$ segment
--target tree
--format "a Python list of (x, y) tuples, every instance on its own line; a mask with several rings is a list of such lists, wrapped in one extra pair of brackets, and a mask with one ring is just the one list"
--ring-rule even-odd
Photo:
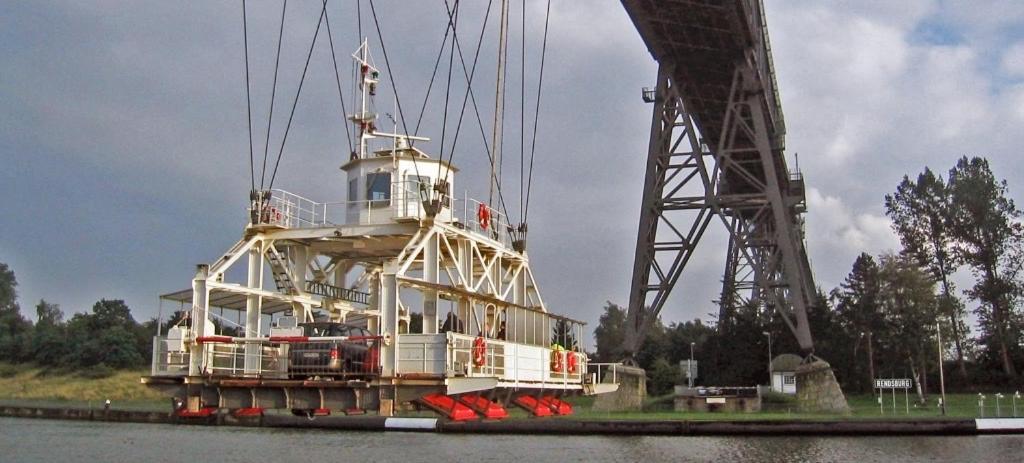
[(915, 381), (918, 397), (923, 404), (927, 392), (926, 371), (935, 344), (934, 333), (934, 323), (938, 318), (938, 306), (935, 294), (935, 283), (931, 276), (923, 270), (908, 256), (883, 255), (881, 259), (880, 274), (881, 285), (879, 298), (888, 333), (884, 342), (892, 353), (892, 357), (904, 359)]
[(718, 320), (717, 331), (708, 341), (706, 347), (697, 352), (697, 360), (702, 363), (699, 373), (702, 383), (724, 385), (743, 385), (764, 384), (768, 381), (767, 362), (767, 338), (764, 333), (768, 321), (765, 310), (754, 302), (749, 302), (733, 309), (728, 318)]
[[(836, 301), (836, 310), (838, 316), (850, 335), (856, 339), (853, 349), (855, 359), (862, 340), (866, 340), (867, 369), (866, 384), (871, 384), (875, 377), (875, 360), (874, 341), (884, 328), (884, 324), (879, 307), (880, 278), (878, 266), (870, 255), (863, 253), (856, 259), (850, 273), (838, 289), (833, 290), (833, 297)], [(865, 383), (855, 382), (863, 387)]]
[(659, 359), (663, 359), (667, 358), (669, 351), (669, 341), (666, 328), (659, 317), (652, 320), (647, 320), (649, 325), (646, 332), (643, 343), (634, 358), (638, 366), (649, 371), (654, 367), (655, 362)]
[(40, 365), (49, 366), (58, 366), (70, 350), (66, 338), (66, 328), (63, 322), (63, 314), (58, 305), (49, 303), (41, 299), (36, 306), (37, 320), (33, 333), (31, 353), (32, 359)]
[(92, 320), (96, 328), (101, 329), (108, 327), (119, 326), (134, 326), (137, 322), (132, 318), (130, 310), (123, 300), (113, 300), (101, 299), (92, 307)]
[(614, 303), (607, 301), (594, 333), (596, 348), (595, 359), (600, 362), (612, 362), (621, 360), (623, 353), (622, 348), (624, 341), (624, 334), (626, 311)]
[(42, 298), (36, 306), (37, 320), (36, 326), (45, 325), (60, 325), (63, 321), (63, 313), (58, 304), (52, 304), (47, 302)]
[(0, 261), (0, 307), (4, 308), (12, 306), (17, 303), (17, 294), (16, 290), (17, 282), (14, 272), (5, 264)]
[(906, 254), (913, 257), (920, 266), (928, 270), (941, 286), (940, 308), (942, 313), (947, 317), (955, 349), (958, 372), (964, 379), (967, 375), (964, 356), (964, 344), (968, 329), (964, 321), (965, 309), (956, 295), (955, 287), (950, 278), (960, 265), (953, 252), (954, 243), (951, 234), (952, 218), (951, 199), (947, 185), (927, 167), (914, 182), (905, 175), (894, 193), (885, 197), (886, 211), (893, 223), (893, 229), (899, 236)]
[(130, 310), (122, 300), (108, 300), (104, 299), (93, 305), (92, 313), (87, 314), (77, 313), (67, 322), (67, 333), (68, 343), (75, 347), (62, 359), (68, 366), (89, 367), (102, 364), (114, 368), (123, 368), (143, 365), (148, 355), (148, 344), (144, 344), (141, 338), (151, 336), (151, 333), (144, 333), (131, 316)]
[(676, 364), (683, 360), (688, 360), (690, 357), (690, 344), (694, 344), (695, 358), (698, 353), (703, 351), (710, 338), (715, 335), (715, 331), (713, 327), (705, 324), (699, 319), (678, 323), (671, 323), (666, 330), (667, 343), (668, 347), (667, 353), (667, 357), (670, 362)]
[(659, 357), (653, 361), (651, 365), (647, 368), (649, 379), (647, 385), (650, 396), (662, 396), (673, 392), (674, 387), (680, 380), (680, 372), (678, 363), (672, 363), (663, 357)]
[(0, 359), (18, 362), (26, 360), (29, 355), (29, 349), (32, 324), (20, 314), (20, 307), (17, 302), (17, 294), (16, 290), (17, 282), (14, 272), (5, 263), (0, 263)]
[(951, 234), (955, 239), (954, 253), (971, 268), (977, 282), (966, 294), (981, 303), (977, 313), (982, 334), (981, 340), (990, 354), (995, 353), (1005, 375), (1011, 379), (1016, 377), (1016, 369), (1013, 360), (1015, 352), (1020, 350), (1020, 325), (1015, 308), (1015, 302), (1021, 291), (1019, 276), (1022, 259), (1021, 243), (1024, 231), (1020, 222), (1021, 214), (1012, 200), (1007, 197), (1007, 182), (996, 180), (986, 159), (978, 157), (969, 158), (965, 156), (950, 170), (948, 183), (951, 205)]
[(114, 326), (100, 333), (92, 347), (96, 350), (98, 360), (97, 365), (104, 365), (114, 368), (129, 368), (143, 365), (143, 357), (136, 348), (134, 334), (124, 326)]

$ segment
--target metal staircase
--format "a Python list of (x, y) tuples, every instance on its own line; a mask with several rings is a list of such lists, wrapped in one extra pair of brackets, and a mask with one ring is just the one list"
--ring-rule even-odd
[(270, 266), (272, 277), (279, 292), (290, 295), (297, 295), (298, 292), (288, 272), (288, 264), (287, 257), (279, 252), (275, 247), (271, 246), (265, 255)]

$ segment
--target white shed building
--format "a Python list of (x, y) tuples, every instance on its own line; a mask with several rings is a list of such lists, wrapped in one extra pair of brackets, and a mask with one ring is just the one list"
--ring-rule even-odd
[(787, 394), (796, 394), (797, 390), (796, 385), (796, 370), (802, 360), (799, 356), (792, 354), (781, 354), (772, 359), (771, 364), (771, 391)]

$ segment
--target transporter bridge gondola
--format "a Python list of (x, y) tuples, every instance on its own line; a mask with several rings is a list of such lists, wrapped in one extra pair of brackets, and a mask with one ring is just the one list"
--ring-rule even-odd
[[(347, 173), (347, 200), (321, 203), (277, 188), (253, 192), (248, 212), (249, 222), (237, 243), (215, 262), (198, 266), (191, 288), (162, 296), (162, 305), (178, 305), (177, 322), (154, 339), (152, 371), (142, 382), (181, 400), (181, 416), (200, 416), (213, 410), (232, 410), (243, 416), (278, 408), (313, 415), (374, 411), (384, 416), (419, 407), (437, 411), (452, 419), (504, 418), (506, 406), (517, 405), (538, 416), (572, 413), (565, 396), (615, 391), (616, 384), (600, 382), (583, 349), (584, 323), (548, 312), (521, 241), (516, 240), (506, 216), (484, 201), (454, 195), (456, 168), (444, 159), (434, 159), (413, 144), (426, 138), (379, 131), (368, 103), (380, 78), (365, 41), (354, 56), (363, 105), (350, 118), (358, 137), (358, 146), (342, 169)], [(373, 140), (386, 140), (384, 147), (371, 148)]]

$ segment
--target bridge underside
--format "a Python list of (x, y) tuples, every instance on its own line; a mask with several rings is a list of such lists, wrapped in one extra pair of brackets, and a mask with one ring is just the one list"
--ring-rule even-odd
[(760, 0), (621, 0), (625, 8), (659, 67), (657, 88), (644, 96), (654, 107), (641, 214), (629, 307), (629, 325), (625, 349), (631, 354), (642, 345), (646, 329), (659, 313), (696, 247), (712, 221), (722, 222), (729, 236), (719, 313), (723, 318), (739, 305), (750, 304), (779, 311), (806, 354), (814, 351), (805, 313), (814, 296), (814, 284), (804, 245), (801, 215), (805, 210), (803, 178), (787, 168), (784, 153), (785, 124), (779, 102), (769, 44)]

